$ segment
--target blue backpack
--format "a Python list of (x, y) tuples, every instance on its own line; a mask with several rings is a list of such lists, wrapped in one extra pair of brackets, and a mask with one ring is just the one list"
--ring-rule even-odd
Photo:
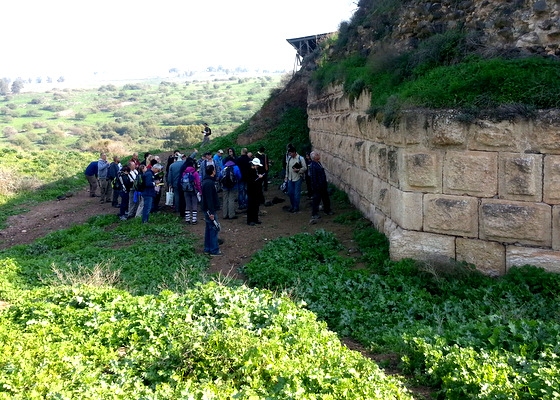
[(194, 175), (191, 173), (185, 171), (182, 176), (181, 181), (182, 190), (185, 192), (194, 192), (195, 190), (195, 182)]

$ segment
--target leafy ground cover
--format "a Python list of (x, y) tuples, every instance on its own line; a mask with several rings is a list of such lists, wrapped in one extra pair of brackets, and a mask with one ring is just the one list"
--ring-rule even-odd
[(464, 266), (444, 266), (419, 264), (411, 260), (389, 262), (386, 239), (370, 227), (356, 219), (355, 213), (339, 217), (341, 222), (356, 224), (356, 239), (363, 255), (358, 260), (366, 268), (355, 268), (356, 260), (339, 255), (340, 246), (333, 235), (325, 231), (278, 239), (270, 243), (253, 257), (244, 270), (251, 285), (278, 290), (288, 290), (341, 336), (349, 336), (367, 345), (375, 353), (392, 352), (400, 354), (402, 372), (412, 375), (417, 382), (437, 388), (440, 399), (551, 399), (560, 397), (560, 365), (558, 361), (560, 330), (558, 315), (560, 276), (532, 267), (516, 268), (499, 280), (486, 277)]
[(258, 399), (262, 398), (299, 399), (412, 399), (399, 379), (387, 377), (375, 363), (341, 345), (337, 335), (327, 330), (325, 323), (317, 321), (315, 315), (286, 297), (264, 290), (250, 289), (236, 281), (217, 282), (204, 274), (208, 258), (194, 252), (193, 244), (195, 239), (184, 232), (184, 226), (176, 223), (175, 217), (164, 213), (154, 215), (147, 226), (132, 220), (120, 224), (114, 215), (95, 217), (85, 224), (55, 232), (29, 245), (16, 246), (0, 252), (0, 298), (12, 305), (0, 312), (0, 398), (11, 399), (45, 398), (168, 399)]

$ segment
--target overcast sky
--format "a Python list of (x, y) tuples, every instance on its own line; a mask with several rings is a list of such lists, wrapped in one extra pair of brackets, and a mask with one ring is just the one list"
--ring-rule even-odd
[(126, 71), (136, 75), (177, 68), (181, 70), (203, 70), (209, 66), (229, 68), (240, 66), (272, 70), (283, 69), (290, 70), (294, 67), (295, 51), (285, 39), (336, 31), (341, 22), (349, 20), (356, 8), (356, 0), (284, 0), (278, 1), (256, 0), (213, 0), (209, 1), (177, 0), (5, 0), (2, 5), (2, 21), (0, 25), (0, 36), (2, 40), (2, 60), (0, 64), (0, 76), (31, 78), (48, 75), (52, 77), (110, 73)]

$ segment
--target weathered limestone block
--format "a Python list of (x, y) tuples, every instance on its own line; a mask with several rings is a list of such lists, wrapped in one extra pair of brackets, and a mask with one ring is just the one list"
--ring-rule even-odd
[(499, 179), (499, 196), (504, 199), (541, 202), (542, 198), (542, 155), (536, 154), (501, 153), (499, 157), (500, 170)]
[(453, 114), (448, 112), (441, 112), (443, 113), (433, 114), (431, 120), (428, 124), (428, 129), (427, 131), (429, 143), (433, 146), (437, 147), (454, 146), (466, 146), (467, 130), (466, 125), (458, 122)]
[(370, 196), (371, 202), (382, 211), (385, 215), (390, 216), (391, 212), (391, 194), (390, 185), (384, 181), (374, 177), (373, 181), (373, 185), (372, 192)]
[(455, 258), (455, 238), (451, 236), (441, 235), (431, 233), (406, 230), (400, 228), (396, 228), (386, 234), (388, 235), (390, 244), (390, 256), (392, 260), (398, 260), (406, 258), (410, 258), (418, 260), (445, 262)]
[(424, 231), (460, 236), (471, 237), (478, 237), (478, 199), (470, 197), (444, 195), (426, 194), (424, 197), (424, 224), (423, 222)]
[(399, 181), (401, 189), (408, 191), (420, 191), (428, 193), (441, 193), (442, 189), (442, 158), (441, 153), (437, 152), (413, 152), (409, 153), (401, 152), (400, 159), (398, 164), (399, 168)]
[(479, 197), (492, 197), (497, 194), (498, 168), (497, 157), (497, 153), (467, 151), (463, 152), (455, 151), (448, 151), (444, 159), (443, 178), (443, 192), (447, 194), (468, 195)]
[(385, 181), (389, 181), (389, 167), (387, 155), (388, 151), (386, 147), (381, 146), (376, 150), (377, 154), (377, 170), (379, 178)]
[(464, 261), (470, 264), (474, 264), (478, 270), (487, 275), (494, 276), (499, 276), (504, 275), (506, 271), (505, 264), (505, 246), (499, 243), (474, 239), (456, 238), (456, 253), (457, 261)]
[(404, 192), (393, 186), (392, 185), (390, 190), (391, 214), (391, 219), (397, 223), (401, 227), (405, 229), (416, 230), (422, 230), (423, 216), (422, 202), (423, 194), (416, 192)]
[(487, 120), (479, 120), (474, 124), (470, 125), (469, 130), (469, 137), (473, 137), (469, 141), (468, 148), (471, 150), (478, 150), (497, 151), (501, 150), (512, 151), (519, 150), (519, 131), (522, 129), (517, 129), (513, 123), (508, 121), (494, 122)]
[(531, 265), (543, 268), (549, 272), (560, 273), (560, 252), (542, 249), (514, 246), (507, 246), (506, 253), (506, 268), (509, 269), (515, 266)]
[(398, 186), (399, 182), (398, 163), (398, 159), (399, 149), (396, 147), (389, 147), (387, 153), (388, 175), (389, 182), (395, 186)]
[(533, 123), (532, 129), (528, 131), (528, 138), (532, 150), (540, 153), (553, 154), (560, 154), (560, 110), (554, 110), (540, 111), (537, 119)]
[(403, 140), (403, 144), (408, 146), (423, 143), (424, 139), (425, 131), (424, 127), (426, 123), (426, 115), (415, 112), (411, 112), (403, 111), (399, 124), (398, 129)]
[(372, 213), (370, 218), (368, 217), (372, 222), (375, 229), (382, 233), (385, 233), (385, 222), (387, 218), (385, 214), (379, 209), (376, 207), (372, 205), (370, 209)]
[(544, 157), (543, 199), (544, 202), (550, 204), (560, 204), (560, 156), (554, 155), (548, 155)]
[(480, 239), (490, 240), (511, 243), (517, 243), (547, 247), (551, 247), (551, 221), (552, 217), (551, 206), (541, 203), (535, 203), (511, 201), (488, 199), (484, 199), (480, 208)]
[(560, 250), (560, 206), (556, 205), (552, 207), (552, 250)]

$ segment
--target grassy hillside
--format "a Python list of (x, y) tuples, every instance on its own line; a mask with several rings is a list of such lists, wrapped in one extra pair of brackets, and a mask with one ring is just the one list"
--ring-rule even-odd
[(99, 150), (110, 141), (120, 144), (113, 149), (121, 153), (142, 149), (164, 148), (170, 133), (179, 125), (195, 125), (194, 134), (185, 145), (193, 145), (201, 140), (199, 126), (204, 122), (209, 122), (215, 136), (229, 133), (258, 110), (271, 91), (279, 85), (280, 77), (275, 77), (243, 78), (232, 77), (227, 80), (219, 80), (199, 82), (162, 82), (158, 85), (138, 84), (129, 84), (119, 87), (108, 85), (89, 90), (75, 89), (53, 90), (43, 93), (24, 93), (6, 96), (0, 99), (0, 145), (10, 143), (21, 148), (31, 150), (54, 148), (58, 149)]
[[(514, 52), (491, 52), (485, 44), (478, 42), (476, 33), (460, 28), (427, 34), (410, 46), (397, 45), (388, 38), (398, 24), (395, 20), (404, 6), (401, 2), (368, 0), (360, 2), (360, 7), (350, 22), (342, 24), (339, 34), (324, 43), (321, 53), (317, 55), (318, 68), (313, 77), (312, 85), (319, 92), (332, 83), (342, 84), (350, 99), (357, 97), (366, 88), (372, 95), (370, 113), (388, 126), (398, 121), (399, 112), (402, 108), (417, 107), (462, 109), (464, 113), (462, 117), (466, 122), (480, 116), (494, 118), (499, 120), (512, 118), (516, 116), (531, 117), (535, 109), (560, 108), (560, 62), (558, 58), (540, 56), (522, 57)], [(519, 1), (511, 7), (521, 7)]]

